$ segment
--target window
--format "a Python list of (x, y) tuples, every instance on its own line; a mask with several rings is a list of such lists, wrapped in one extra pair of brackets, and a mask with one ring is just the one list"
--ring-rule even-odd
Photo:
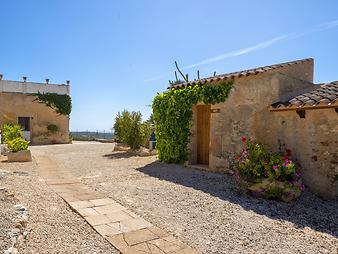
[(21, 125), (24, 131), (30, 131), (30, 117), (18, 117), (18, 124)]

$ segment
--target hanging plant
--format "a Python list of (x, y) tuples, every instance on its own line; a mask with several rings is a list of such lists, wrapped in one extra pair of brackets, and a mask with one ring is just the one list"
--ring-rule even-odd
[(68, 95), (62, 95), (54, 93), (46, 93), (40, 94), (42, 93), (36, 93), (38, 94), (33, 94), (37, 97), (32, 101), (38, 101), (36, 102), (42, 103), (51, 108), (57, 113), (61, 115), (70, 115), (72, 107), (71, 97)]
[(169, 163), (180, 163), (186, 161), (188, 158), (188, 145), (193, 112), (192, 111), (193, 106), (200, 102), (207, 104), (214, 104), (224, 102), (228, 96), (233, 85), (233, 82), (223, 82), (218, 85), (212, 86), (205, 86), (199, 85), (191, 86), (181, 89), (171, 89), (155, 96), (152, 104), (155, 126), (156, 146), (160, 160)]

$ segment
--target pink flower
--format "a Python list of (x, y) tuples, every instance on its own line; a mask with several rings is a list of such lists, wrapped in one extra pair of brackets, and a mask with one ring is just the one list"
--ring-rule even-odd
[(276, 172), (278, 170), (278, 166), (276, 165), (274, 165), (273, 168)]
[(284, 164), (283, 162), (283, 167), (287, 167), (290, 161), (287, 159), (286, 158)]

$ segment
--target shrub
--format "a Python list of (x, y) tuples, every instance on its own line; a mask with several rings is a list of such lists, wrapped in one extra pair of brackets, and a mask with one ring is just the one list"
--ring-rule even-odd
[(151, 128), (151, 124), (150, 120), (146, 120), (148, 121), (144, 121), (141, 125), (141, 130), (140, 128), (142, 139), (142, 146), (147, 147), (149, 147), (149, 142), (152, 131)]
[(29, 149), (28, 148), (28, 146), (29, 142), (20, 137), (19, 137), (12, 140), (8, 141), (7, 146), (8, 144), (8, 148), (13, 152), (16, 152)]
[(115, 134), (117, 140), (128, 145), (133, 149), (138, 149), (142, 145), (149, 141), (150, 135), (150, 121), (141, 122), (142, 116), (140, 112), (131, 112), (124, 110), (116, 116), (114, 126), (113, 126)]
[(55, 134), (59, 129), (57, 125), (53, 124), (49, 124), (48, 126), (47, 124), (47, 129), (50, 133)]
[(1, 128), (2, 135), (2, 139), (3, 143), (7, 143), (12, 140), (22, 137), (23, 133), (23, 129), (20, 125), (16, 124), (8, 123), (6, 124), (4, 124)]
[(290, 160), (291, 151), (287, 150), (285, 155), (267, 152), (263, 145), (252, 139), (247, 139), (246, 137), (242, 137), (242, 142), (244, 147), (240, 153), (236, 157), (236, 164), (237, 178), (248, 190), (251, 194), (271, 199), (276, 199), (285, 201), (289, 201), (299, 196), (304, 187), (301, 179), (301, 175), (298, 171), (296, 164)]

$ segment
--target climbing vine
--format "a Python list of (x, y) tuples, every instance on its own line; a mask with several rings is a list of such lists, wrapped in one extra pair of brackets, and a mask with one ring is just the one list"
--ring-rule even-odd
[(72, 107), (71, 97), (68, 95), (64, 95), (53, 93), (46, 93), (40, 94), (42, 93), (36, 93), (38, 94), (33, 94), (37, 97), (33, 100), (42, 103), (51, 108), (57, 113), (61, 115), (70, 115)]
[(191, 86), (181, 89), (171, 89), (155, 96), (152, 106), (155, 125), (156, 146), (157, 148), (160, 160), (169, 163), (180, 163), (186, 161), (188, 158), (188, 145), (193, 112), (192, 111), (193, 106), (200, 102), (207, 104), (214, 104), (224, 102), (228, 96), (233, 85), (233, 82), (223, 82), (215, 86), (205, 86), (199, 85)]

